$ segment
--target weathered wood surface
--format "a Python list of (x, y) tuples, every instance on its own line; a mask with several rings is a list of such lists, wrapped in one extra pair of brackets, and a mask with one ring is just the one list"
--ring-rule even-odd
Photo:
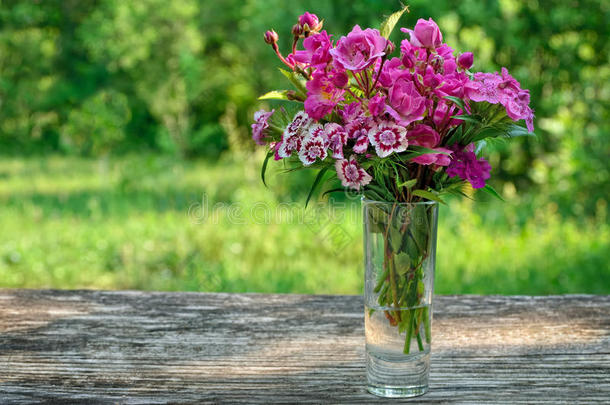
[[(0, 404), (47, 403), (155, 404), (162, 403), (387, 403), (365, 392), (363, 309), (361, 296), (331, 296), (70, 291), (0, 290)], [(434, 311), (431, 386), (429, 394), (407, 401), (413, 403), (610, 403), (610, 296), (501, 297), (497, 296), (436, 296)]]

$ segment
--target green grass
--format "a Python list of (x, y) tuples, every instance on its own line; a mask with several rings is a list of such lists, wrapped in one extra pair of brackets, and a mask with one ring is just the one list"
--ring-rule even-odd
[[(332, 206), (322, 203), (304, 211), (304, 195), (294, 190), (308, 187), (311, 175), (271, 175), (271, 189), (264, 188), (259, 179), (260, 155), (215, 163), (178, 161), (162, 156), (134, 156), (96, 160), (62, 157), (0, 159), (0, 287), (30, 287), (257, 292), (340, 293), (360, 293), (362, 288), (362, 235), (359, 202), (337, 200)], [(554, 204), (541, 198), (513, 198), (504, 203), (451, 200), (449, 207), (442, 207), (439, 225), (436, 292), (493, 294), (610, 293), (610, 228), (605, 216), (605, 207), (583, 219), (563, 219)]]

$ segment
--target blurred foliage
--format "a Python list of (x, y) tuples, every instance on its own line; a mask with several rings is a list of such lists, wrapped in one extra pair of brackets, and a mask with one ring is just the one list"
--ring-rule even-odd
[[(132, 1), (110, 0), (0, 0), (0, 154), (59, 152), (88, 155), (104, 155), (146, 150), (167, 152), (186, 157), (218, 158), (224, 151), (252, 150), (248, 127), (252, 114), (260, 105), (255, 98), (267, 90), (281, 87), (284, 79), (277, 71), (278, 62), (261, 36), (270, 27), (280, 34), (280, 46), (285, 52), (290, 43), (289, 32), (298, 15), (308, 9), (325, 19), (326, 29), (337, 35), (346, 34), (353, 24), (377, 27), (382, 18), (398, 8), (399, 1), (385, 2), (374, 0), (297, 1), (269, 0), (148, 0)], [(532, 92), (538, 138), (489, 147), (495, 186), (508, 195), (533, 189), (558, 203), (561, 215), (588, 215), (607, 200), (610, 181), (608, 161), (610, 154), (610, 3), (602, 0), (464, 0), (459, 2), (410, 0), (411, 13), (400, 21), (402, 26), (412, 26), (418, 18), (432, 17), (439, 22), (446, 41), (458, 51), (474, 51), (476, 69), (494, 71), (505, 65)], [(392, 38), (397, 44), (403, 37), (397, 29)]]
[[(262, 154), (258, 152), (255, 160), (224, 157), (214, 163), (197, 160), (177, 160), (167, 156), (145, 155), (110, 156), (96, 160), (61, 156), (0, 159), (0, 283), (1, 287), (129, 289), (246, 292), (341, 293), (357, 294), (362, 292), (362, 221), (359, 201), (337, 200), (330, 204), (311, 205), (307, 210), (290, 195), (292, 176), (271, 176), (273, 193), (261, 186), (258, 170)], [(610, 293), (610, 229), (603, 206), (582, 221), (560, 218), (557, 204), (538, 197), (513, 196), (502, 202), (451, 201), (448, 207), (441, 207), (439, 224), (436, 293), (521, 294)]]

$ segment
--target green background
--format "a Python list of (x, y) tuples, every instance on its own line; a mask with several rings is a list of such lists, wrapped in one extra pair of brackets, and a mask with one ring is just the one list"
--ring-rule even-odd
[[(270, 27), (280, 34), (280, 48), (286, 53), (290, 44), (290, 28), (304, 10), (316, 13), (336, 40), (354, 25), (378, 27), (382, 18), (399, 8), (399, 2), (359, 1), (210, 1), (180, 0), (100, 1), (49, 0), (45, 1), (0, 1), (0, 287), (123, 288), (170, 290), (357, 293), (362, 289), (362, 236), (359, 201), (343, 197), (329, 202), (326, 197), (307, 211), (302, 207), (313, 173), (280, 174), (280, 164), (272, 168), (269, 188), (264, 188), (258, 175), (263, 156), (250, 139), (249, 125), (253, 111), (277, 106), (255, 100), (264, 91), (289, 86), (276, 68), (281, 66), (261, 34)], [(435, 18), (446, 40), (457, 52), (474, 51), (476, 70), (495, 71), (504, 65), (531, 92), (537, 137), (494, 145), (485, 152), (493, 166), (491, 183), (507, 202), (454, 200), (440, 210), (436, 291), (442, 293), (542, 294), (575, 292), (610, 293), (610, 227), (608, 221), (610, 134), (610, 3), (602, 1), (410, 1), (411, 12), (398, 25), (412, 27), (418, 18)], [(397, 29), (392, 38), (397, 45), (403, 37)]]

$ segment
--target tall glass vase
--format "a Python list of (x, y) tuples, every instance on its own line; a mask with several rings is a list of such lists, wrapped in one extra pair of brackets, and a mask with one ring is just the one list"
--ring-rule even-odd
[(385, 397), (410, 397), (424, 394), (428, 390), (431, 338), (432, 306), (437, 230), (438, 204), (434, 202), (406, 203), (392, 203), (363, 200), (365, 268), (365, 321), (367, 388), (373, 394)]

